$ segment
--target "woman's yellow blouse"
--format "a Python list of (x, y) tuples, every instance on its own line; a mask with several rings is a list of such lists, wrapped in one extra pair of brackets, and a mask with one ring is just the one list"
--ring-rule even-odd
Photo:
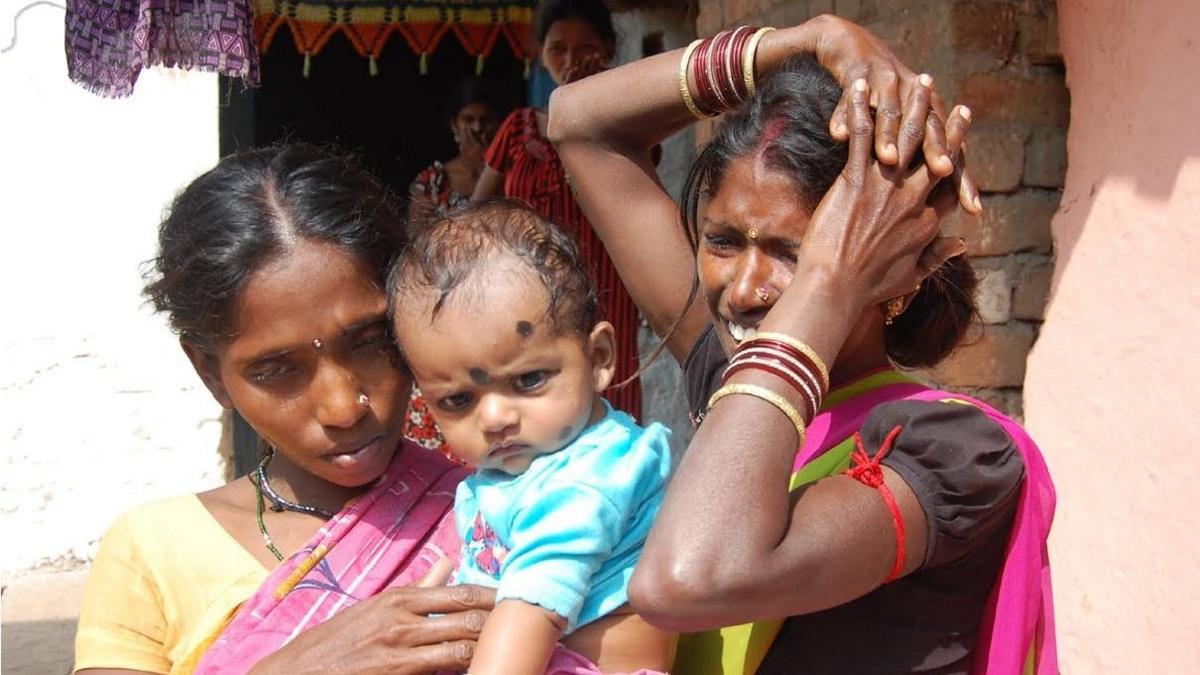
[(222, 528), (193, 494), (144, 505), (121, 515), (102, 538), (86, 587), (75, 647), (75, 670), (91, 668), (129, 669), (171, 675), (189, 671), (196, 651), (221, 630), (235, 611), (264, 581), (269, 571)]

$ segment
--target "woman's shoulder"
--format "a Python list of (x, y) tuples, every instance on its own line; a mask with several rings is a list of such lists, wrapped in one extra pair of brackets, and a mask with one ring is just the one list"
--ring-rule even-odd
[(183, 494), (159, 499), (132, 507), (122, 512), (116, 517), (110, 529), (150, 538), (162, 533), (168, 528), (174, 527), (191, 526), (207, 514), (197, 494)]
[(904, 400), (881, 404), (872, 409), (861, 431), (864, 444), (874, 454), (891, 434), (896, 433), (892, 448), (881, 463), (895, 470), (910, 487), (925, 512), (929, 531), (926, 567), (947, 564), (966, 556), (999, 534), (1006, 533), (1013, 520), (1020, 490), (1025, 477), (1025, 464), (1014, 439), (988, 412), (966, 400), (949, 397), (939, 400)]

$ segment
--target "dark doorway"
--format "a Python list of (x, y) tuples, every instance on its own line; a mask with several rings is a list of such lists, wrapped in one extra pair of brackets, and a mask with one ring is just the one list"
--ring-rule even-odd
[[(220, 155), (286, 140), (330, 143), (358, 153), (372, 170), (402, 196), (415, 175), (435, 160), (450, 159), (457, 152), (444, 118), (443, 103), (455, 83), (476, 73), (477, 59), (466, 52), (452, 34), (448, 34), (428, 60), (428, 74), (420, 74), (420, 61), (400, 35), (393, 35), (377, 63), (378, 73), (372, 77), (367, 62), (342, 35), (334, 36), (319, 54), (310, 58), (308, 78), (304, 75), (305, 59), (296, 49), (289, 30), (281, 27), (267, 51), (261, 55), (262, 87), (248, 91), (236, 80), (221, 79)], [(509, 107), (522, 105), (526, 95), (524, 62), (514, 57), (502, 38), (485, 61), (481, 77), (495, 82), (497, 89), (507, 95)], [(252, 430), (234, 413), (235, 472), (240, 476), (252, 469), (258, 462), (258, 441)]]

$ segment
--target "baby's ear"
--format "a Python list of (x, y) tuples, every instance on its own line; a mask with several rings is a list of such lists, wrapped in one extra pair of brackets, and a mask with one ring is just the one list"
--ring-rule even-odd
[(598, 394), (608, 388), (615, 376), (616, 360), (615, 330), (612, 324), (607, 321), (600, 321), (593, 329), (588, 337), (587, 346), (592, 367), (594, 389)]

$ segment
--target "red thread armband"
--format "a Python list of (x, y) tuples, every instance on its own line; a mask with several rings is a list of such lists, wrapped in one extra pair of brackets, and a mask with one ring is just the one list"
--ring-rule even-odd
[(891, 572), (883, 583), (888, 583), (898, 578), (903, 569), (906, 556), (904, 520), (893, 494), (885, 482), (880, 462), (890, 450), (901, 430), (901, 426), (897, 425), (888, 434), (873, 459), (867, 456), (860, 433), (856, 432), (854, 438), (856, 448), (852, 455), (855, 465), (845, 472), (851, 477), (868, 487), (878, 490), (886, 505), (893, 519), (897, 539), (895, 560)]

